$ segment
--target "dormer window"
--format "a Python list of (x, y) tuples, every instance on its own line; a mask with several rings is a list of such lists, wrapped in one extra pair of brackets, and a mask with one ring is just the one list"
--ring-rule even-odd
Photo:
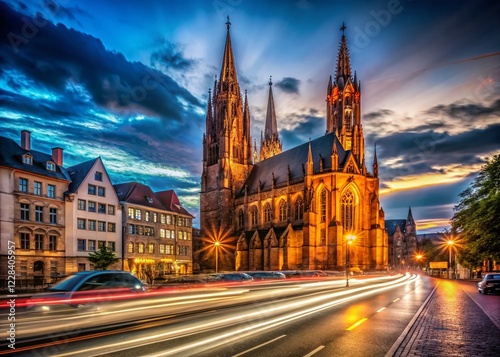
[(145, 196), (147, 200), (149, 203), (153, 203), (153, 201), (152, 197), (146, 196)]
[(22, 161), (23, 163), (28, 165), (32, 165), (33, 161), (33, 159), (31, 155), (30, 154), (26, 154), (22, 156)]
[(56, 167), (54, 163), (49, 161), (46, 164), (46, 169), (49, 171), (55, 171), (56, 169)]

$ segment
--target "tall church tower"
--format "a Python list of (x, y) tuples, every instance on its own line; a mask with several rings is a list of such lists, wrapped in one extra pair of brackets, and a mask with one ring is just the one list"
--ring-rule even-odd
[(345, 150), (350, 150), (354, 156), (360, 168), (364, 165), (364, 139), (361, 122), (360, 97), (361, 87), (355, 72), (353, 78), (350, 64), (350, 60), (345, 32), (346, 27), (343, 23), (341, 30), (343, 34), (340, 42), (335, 74), (334, 81), (330, 75), (327, 91), (326, 126), (326, 133), (335, 132), (340, 142)]
[(209, 91), (206, 119), (206, 132), (203, 137), (203, 170), (201, 180), (200, 209), (200, 221), (202, 234), (208, 234), (207, 230), (228, 231), (233, 224), (232, 216), (234, 193), (240, 191), (252, 166), (252, 139), (250, 135), (250, 112), (246, 93), (243, 101), (237, 77), (230, 35), (230, 24), (228, 16), (226, 39), (219, 80), (215, 80), (213, 92)]
[(272, 78), (270, 78), (269, 85), (269, 94), (268, 99), (266, 119), (264, 135), (261, 135), (260, 161), (264, 160), (282, 152), (282, 145), (279, 136), (277, 125), (276, 115), (272, 90)]

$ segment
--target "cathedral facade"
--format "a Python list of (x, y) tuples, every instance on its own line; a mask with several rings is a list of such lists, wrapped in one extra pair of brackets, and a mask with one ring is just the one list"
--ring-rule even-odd
[(343, 25), (335, 73), (327, 84), (326, 131), (325, 135), (283, 152), (278, 132), (271, 80), (264, 132), (261, 136), (260, 154), (250, 135), (250, 114), (247, 93), (242, 96), (238, 82), (230, 35), (230, 24), (228, 20), (225, 46), (220, 75), (209, 95), (206, 119), (206, 131), (203, 138), (203, 171), (201, 179), (200, 210), (201, 234), (206, 244), (220, 242), (219, 263), (220, 269), (253, 270), (323, 269), (328, 270), (343, 270), (349, 256), (349, 266), (361, 269), (388, 269), (388, 240), (384, 225), (384, 214), (379, 201), (379, 183), (376, 153), (370, 173), (366, 167), (360, 105), (360, 83), (351, 70), (348, 48)]

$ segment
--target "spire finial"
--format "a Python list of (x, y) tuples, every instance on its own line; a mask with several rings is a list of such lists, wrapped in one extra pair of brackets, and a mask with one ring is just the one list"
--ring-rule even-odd
[(226, 23), (228, 31), (230, 27), (231, 26), (231, 22), (230, 21), (229, 16), (227, 16), (227, 22)]
[(269, 84), (271, 87), (273, 83), (272, 82), (272, 76), (270, 76)]
[(343, 32), (343, 36), (344, 36), (344, 32), (347, 27), (345, 25), (343, 21), (342, 27), (339, 29)]

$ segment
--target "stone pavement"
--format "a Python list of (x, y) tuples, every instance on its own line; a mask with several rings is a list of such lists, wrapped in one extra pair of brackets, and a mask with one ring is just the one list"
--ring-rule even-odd
[[(488, 316), (484, 311), (499, 311), (494, 309), (483, 310), (466, 292), (458, 280), (437, 279), (437, 286), (429, 296), (401, 336), (385, 357), (400, 356), (482, 356), (500, 356), (500, 329), (498, 316)], [(487, 295), (487, 303), (495, 304), (495, 308), (500, 307), (500, 295)], [(476, 289), (474, 293), (478, 294)]]

